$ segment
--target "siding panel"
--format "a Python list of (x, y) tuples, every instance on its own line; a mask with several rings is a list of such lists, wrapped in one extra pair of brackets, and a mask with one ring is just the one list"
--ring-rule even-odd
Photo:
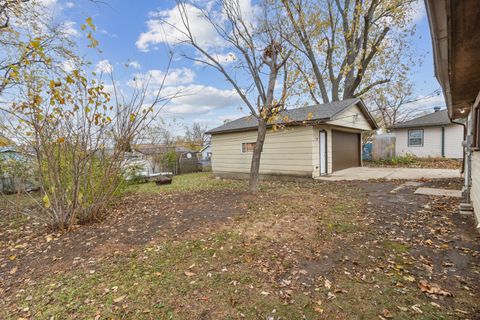
[[(442, 149), (441, 142), (442, 137), (441, 126), (438, 127), (427, 127), (423, 128), (424, 132), (424, 145), (421, 147), (408, 146), (408, 129), (396, 129), (394, 132), (396, 139), (396, 156), (402, 156), (409, 154), (419, 157), (442, 157)], [(456, 125), (445, 126), (445, 158), (463, 158), (463, 151), (461, 143), (463, 139), (463, 126)]]
[[(293, 175), (312, 176), (313, 169), (312, 164), (312, 127), (292, 127), (274, 132), (270, 129), (267, 133), (261, 158), (260, 171), (261, 174), (284, 174)], [(239, 173), (249, 173), (250, 169), (252, 154), (251, 152), (242, 153), (241, 148), (241, 144), (247, 142), (255, 142), (257, 137), (257, 131), (250, 131), (246, 132), (241, 132), (212, 135), (211, 145), (212, 147), (212, 168), (214, 172), (221, 173), (226, 173), (230, 172)]]
[(351, 128), (354, 129), (367, 130), (372, 130), (371, 126), (357, 105), (356, 104), (342, 113), (336, 116), (334, 120), (327, 123), (333, 125)]
[(471, 200), (473, 205), (477, 223), (480, 223), (480, 150), (472, 153), (472, 171), (471, 169), (472, 177), (472, 188), (470, 193), (471, 195)]
[(463, 149), (462, 144), (464, 132), (464, 127), (460, 125), (453, 125), (445, 127), (445, 158), (455, 158), (459, 159), (463, 158)]

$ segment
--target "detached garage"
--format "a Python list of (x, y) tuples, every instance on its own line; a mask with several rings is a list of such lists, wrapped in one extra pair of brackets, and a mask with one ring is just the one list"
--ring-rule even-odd
[[(288, 119), (288, 122), (277, 122), (284, 127), (279, 130), (268, 129), (261, 158), (260, 173), (266, 175), (308, 177), (312, 178), (348, 168), (361, 166), (361, 132), (377, 129), (377, 125), (361, 99), (350, 99), (341, 101), (283, 111), (277, 119)], [(247, 177), (250, 171), (251, 158), (257, 135), (257, 119), (251, 116), (247, 116), (227, 123), (208, 132), (211, 136), (212, 160), (212, 169), (215, 175), (219, 176), (240, 178)]]

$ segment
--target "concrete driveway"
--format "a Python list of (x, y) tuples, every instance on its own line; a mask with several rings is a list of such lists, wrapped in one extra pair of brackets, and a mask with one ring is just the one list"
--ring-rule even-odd
[(337, 171), (330, 175), (314, 178), (320, 180), (340, 181), (345, 180), (362, 180), (379, 179), (394, 180), (398, 179), (403, 180), (430, 179), (447, 178), (457, 178), (461, 177), (460, 171), (455, 169), (438, 169), (416, 168), (384, 168), (362, 167), (355, 167)]

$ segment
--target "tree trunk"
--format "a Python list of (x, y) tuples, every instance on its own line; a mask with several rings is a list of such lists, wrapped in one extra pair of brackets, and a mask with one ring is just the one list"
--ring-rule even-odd
[(261, 154), (263, 149), (263, 146), (265, 139), (267, 128), (266, 122), (262, 119), (258, 119), (258, 129), (257, 138), (255, 146), (252, 157), (251, 167), (250, 174), (249, 188), (252, 193), (256, 193), (258, 190), (259, 174)]

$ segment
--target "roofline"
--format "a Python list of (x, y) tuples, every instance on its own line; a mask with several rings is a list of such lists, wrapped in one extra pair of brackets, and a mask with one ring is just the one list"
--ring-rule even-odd
[(399, 126), (392, 126), (386, 128), (389, 130), (406, 129), (413, 128), (432, 127), (443, 127), (448, 126), (461, 125), (457, 123), (449, 122), (451, 123), (439, 124), (429, 124), (417, 125)]
[[(300, 121), (293, 121), (280, 124), (283, 126), (287, 126), (291, 127), (296, 126), (308, 126), (318, 124), (323, 124), (331, 120), (329, 119), (331, 118), (323, 118), (321, 119), (310, 120)], [(209, 131), (208, 133), (213, 135), (217, 134), (232, 133), (237, 132), (256, 131), (258, 127), (259, 126), (253, 126), (255, 127), (250, 126), (250, 127), (237, 128), (237, 129), (224, 130), (217, 132), (211, 132)], [(269, 128), (273, 127), (273, 124), (267, 124), (267, 128)]]
[[(379, 129), (378, 125), (361, 98), (351, 98), (358, 100), (345, 108), (340, 110), (335, 113), (330, 117), (311, 120), (305, 120), (301, 121), (289, 122), (282, 124), (286, 126), (307, 125), (318, 123), (324, 123), (329, 121), (333, 121), (335, 117), (354, 105), (359, 106), (363, 114), (367, 119), (373, 130)], [(215, 134), (228, 133), (248, 131), (258, 130), (257, 129), (258, 126), (252, 126), (246, 127), (212, 132), (212, 129), (204, 133), (212, 135)], [(273, 124), (268, 124), (266, 128), (271, 128)], [(306, 108), (311, 107), (316, 105), (309, 106), (303, 107), (301, 108)]]

